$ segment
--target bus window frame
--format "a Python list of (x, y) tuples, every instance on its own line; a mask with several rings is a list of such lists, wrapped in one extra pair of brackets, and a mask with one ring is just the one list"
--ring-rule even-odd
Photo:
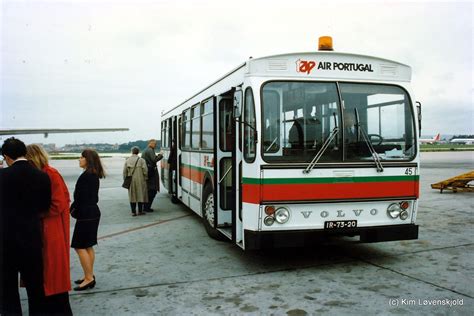
[[(219, 117), (216, 116), (219, 121), (219, 123), (223, 123), (219, 120), (221, 120), (221, 116), (219, 115), (224, 112), (226, 103), (228, 102), (228, 107), (230, 104), (230, 111), (226, 111), (226, 113), (230, 113), (228, 117), (230, 121), (230, 127), (229, 125), (231, 139), (230, 140), (230, 149), (227, 149), (223, 148), (224, 139), (225, 135), (225, 130), (224, 132), (224, 136), (221, 134), (221, 130), (220, 129), (218, 130), (219, 144), (219, 150), (223, 152), (232, 152), (233, 149), (235, 145), (232, 141), (232, 130), (233, 110), (232, 99), (227, 98), (223, 98), (219, 101), (218, 108)], [(221, 124), (218, 125), (221, 127)]]
[(162, 139), (161, 147), (163, 148), (167, 148), (163, 145), (165, 145), (163, 139), (164, 141), (165, 136), (166, 138), (165, 131), (165, 127), (164, 129), (165, 124), (164, 124), (166, 120), (162, 120), (161, 123), (161, 141)]
[(183, 113), (180, 114), (176, 116), (178, 121), (177, 124), (177, 140), (177, 149), (178, 147), (180, 151), (183, 149), (182, 144), (183, 144), (182, 127), (183, 117)]
[[(191, 125), (190, 130), (191, 136), (189, 149), (192, 151), (197, 151), (201, 149), (200, 139), (202, 131), (201, 122), (201, 102), (198, 103), (190, 107), (190, 113), (191, 119), (190, 117)], [(198, 129), (199, 134), (197, 136), (197, 144), (194, 144), (194, 141), (193, 134), (195, 137), (194, 132), (194, 124), (197, 121), (199, 125), (199, 131)], [(198, 114), (196, 114), (196, 109), (198, 112)]]
[[(181, 125), (182, 123), (181, 134), (182, 137), (180, 147), (183, 150), (189, 151), (191, 148), (191, 139), (192, 141), (191, 135), (192, 127), (191, 108), (193, 107), (191, 107), (184, 110), (183, 110), (182, 114), (182, 118)], [(190, 128), (189, 134), (190, 132), (190, 137), (189, 144), (186, 143), (186, 132), (185, 128), (188, 121), (190, 122)], [(186, 114), (188, 114), (188, 118), (186, 120)]]
[[(392, 83), (368, 82), (342, 81), (337, 81), (338, 92), (341, 102), (345, 102), (342, 96), (340, 84), (368, 85), (388, 86), (397, 88), (403, 91), (409, 106), (410, 111), (412, 119), (411, 122), (413, 130), (413, 142), (414, 150), (413, 155), (411, 159), (391, 160), (382, 160), (382, 164), (391, 163), (402, 163), (413, 162), (417, 158), (419, 154), (419, 150), (416, 125), (416, 121), (414, 104), (412, 101), (411, 94), (403, 86)], [(364, 163), (360, 160), (346, 160), (346, 147), (343, 142), (343, 163)], [(343, 132), (345, 130), (344, 121), (343, 117), (345, 109), (341, 106), (342, 113), (341, 114)], [(371, 106), (366, 109), (374, 108), (377, 106)]]
[[(343, 113), (342, 108), (342, 101), (338, 85), (339, 81), (323, 80), (304, 80), (292, 79), (288, 80), (282, 79), (278, 79), (276, 80), (270, 80), (263, 82), (260, 86), (260, 112), (261, 116), (260, 121), (260, 125), (262, 130), (260, 132), (260, 156), (262, 160), (266, 163), (271, 164), (292, 163), (286, 161), (272, 161), (267, 160), (265, 156), (263, 139), (264, 133), (263, 129), (264, 123), (263, 107), (264, 105), (263, 101), (264, 95), (263, 89), (266, 84), (277, 82), (284, 83), (294, 82), (299, 83), (319, 83), (334, 84), (336, 87), (337, 101), (340, 105), (337, 110), (338, 114), (338, 125), (340, 129), (342, 127), (343, 121), (342, 117)], [(343, 163), (343, 153), (341, 149), (341, 160), (336, 162), (322, 162), (319, 164), (327, 163), (332, 165), (337, 164)], [(298, 165), (303, 164), (307, 164), (310, 162), (303, 162), (299, 161), (293, 163)], [(343, 141), (342, 136), (339, 135), (335, 137), (341, 137), (340, 141)], [(282, 104), (280, 104), (280, 112), (282, 108)], [(284, 149), (281, 146), (279, 150)], [(281, 135), (281, 129), (280, 132)]]
[(170, 129), (171, 131), (173, 124), (171, 116), (168, 120), (167, 130), (168, 138), (168, 144), (167, 148), (171, 148), (172, 146), (172, 140), (173, 142), (172, 135), (172, 130), (170, 133)]
[[(204, 116), (210, 116), (213, 120), (212, 125), (212, 129), (214, 132), (213, 134), (215, 134), (214, 128), (215, 124), (214, 123), (215, 118), (214, 113), (214, 106), (215, 100), (214, 96), (212, 96), (207, 98), (200, 102), (201, 106), (200, 113), (200, 125), (201, 123), (200, 133), (199, 140), (200, 138), (199, 145), (199, 150), (203, 152), (207, 152), (212, 153), (214, 152), (215, 144), (215, 139), (212, 141), (214, 142), (212, 148), (208, 148), (208, 147), (204, 148), (202, 147), (203, 135), (203, 120)], [(211, 112), (204, 112), (205, 104), (210, 101), (211, 103)]]
[[(247, 92), (250, 90), (253, 106), (253, 116), (255, 120), (254, 125), (254, 129), (251, 134), (254, 135), (257, 130), (256, 110), (255, 99), (252, 86), (249, 86), (245, 88), (244, 96), (243, 94), (244, 105), (242, 113), (242, 119), (245, 123), (240, 133), (242, 141), (242, 151), (243, 157), (246, 163), (251, 163), (255, 162), (257, 155), (257, 146), (258, 145), (254, 144), (254, 150), (253, 159), (249, 159), (248, 154), (247, 146), (245, 144), (246, 139), (245, 138), (245, 128), (251, 128), (246, 125), (252, 125), (246, 121), (246, 117), (245, 114), (247, 110)], [(259, 140), (254, 138), (254, 142), (256, 142)], [(255, 136), (251, 137), (255, 138)], [(238, 124), (241, 125), (243, 124)]]
[[(267, 83), (263, 83), (262, 86), (260, 99), (261, 101), (260, 105), (261, 111), (261, 131), (260, 133), (262, 136), (260, 149), (262, 154), (267, 152), (270, 153), (276, 153), (281, 150), (280, 144), (278, 144), (278, 147), (273, 151), (265, 151), (264, 147), (265, 145), (263, 137), (266, 129), (264, 126), (265, 126), (265, 122), (264, 120), (265, 116), (263, 114), (263, 97), (264, 99), (263, 90), (263, 85)], [(278, 134), (278, 139), (280, 139), (281, 132), (280, 125), (277, 130)], [(273, 93), (279, 96), (279, 94), (275, 91), (271, 91), (272, 95)], [(279, 105), (279, 110), (281, 114), (281, 102)], [(270, 82), (274, 82), (276, 81), (272, 81)]]
[[(260, 84), (260, 103), (259, 107), (260, 113), (260, 126), (261, 130), (259, 134), (260, 148), (260, 157), (266, 164), (276, 164), (287, 163), (283, 161), (268, 161), (264, 155), (263, 132), (264, 121), (263, 108), (264, 105), (263, 100), (264, 94), (263, 89), (266, 84), (274, 82), (291, 82), (334, 83), (336, 86), (339, 104), (338, 113), (339, 116), (338, 121), (340, 133), (342, 134), (337, 137), (341, 137), (342, 154), (341, 161), (337, 162), (320, 162), (320, 164), (331, 164), (329, 165), (340, 164), (363, 163), (365, 161), (350, 161), (346, 160), (346, 147), (344, 143), (344, 137), (345, 123), (343, 118), (344, 114), (344, 107), (340, 84), (350, 84), (392, 86), (401, 89), (404, 93), (409, 104), (410, 112), (412, 117), (411, 121), (414, 133), (414, 147), (415, 147), (413, 155), (411, 159), (397, 160), (384, 160), (383, 163), (403, 163), (412, 162), (417, 159), (419, 154), (417, 133), (416, 132), (416, 119), (414, 111), (415, 111), (411, 95), (406, 88), (400, 85), (394, 83), (362, 82), (343, 80), (296, 80), (298, 79), (288, 80), (279, 79), (277, 80), (271, 80), (265, 81)], [(305, 164), (307, 162), (295, 162), (294, 164)], [(371, 162), (365, 162), (368, 164), (374, 164)]]

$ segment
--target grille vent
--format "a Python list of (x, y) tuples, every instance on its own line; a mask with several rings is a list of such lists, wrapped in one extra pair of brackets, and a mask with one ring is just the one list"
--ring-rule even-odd
[(382, 64), (380, 66), (380, 74), (383, 76), (396, 76), (397, 74), (397, 66), (390, 65), (386, 65)]
[(288, 69), (287, 64), (287, 60), (285, 59), (272, 59), (274, 60), (269, 60), (267, 65), (268, 69), (268, 71), (285, 71)]

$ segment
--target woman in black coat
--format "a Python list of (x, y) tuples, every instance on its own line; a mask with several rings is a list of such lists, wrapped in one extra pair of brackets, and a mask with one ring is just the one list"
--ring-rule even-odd
[(79, 160), (79, 166), (85, 170), (78, 178), (74, 192), (74, 201), (71, 206), (71, 215), (77, 219), (74, 230), (71, 245), (75, 250), (78, 255), (84, 273), (84, 277), (74, 282), (80, 285), (73, 290), (80, 291), (95, 287), (96, 282), (93, 269), (95, 258), (95, 254), (93, 246), (97, 244), (97, 235), (100, 218), (100, 211), (97, 204), (99, 199), (98, 195), (99, 187), (99, 179), (106, 177), (98, 154), (93, 150), (87, 149), (83, 151)]

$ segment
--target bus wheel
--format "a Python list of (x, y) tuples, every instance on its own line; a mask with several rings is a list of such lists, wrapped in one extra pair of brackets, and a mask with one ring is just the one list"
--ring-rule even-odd
[(173, 193), (171, 196), (171, 202), (174, 204), (179, 204), (180, 202), (180, 201)]
[(218, 240), (225, 240), (224, 236), (216, 229), (214, 227), (215, 218), (214, 214), (214, 194), (211, 185), (206, 185), (203, 192), (202, 207), (202, 216), (203, 224), (205, 228), (208, 235), (212, 238)]

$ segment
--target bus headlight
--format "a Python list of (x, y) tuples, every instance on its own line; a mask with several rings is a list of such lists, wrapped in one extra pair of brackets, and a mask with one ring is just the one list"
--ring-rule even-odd
[(275, 219), (279, 224), (283, 224), (287, 222), (290, 218), (290, 214), (289, 210), (283, 207), (279, 208), (275, 211)]
[(403, 210), (400, 214), (400, 219), (405, 220), (409, 217), (409, 212), (407, 210)]
[(268, 226), (274, 225), (273, 224), (275, 221), (274, 217), (270, 216), (268, 216), (264, 218), (264, 223), (267, 227)]
[(400, 214), (402, 210), (399, 203), (391, 203), (387, 209), (387, 214), (393, 219), (395, 219), (400, 216)]

